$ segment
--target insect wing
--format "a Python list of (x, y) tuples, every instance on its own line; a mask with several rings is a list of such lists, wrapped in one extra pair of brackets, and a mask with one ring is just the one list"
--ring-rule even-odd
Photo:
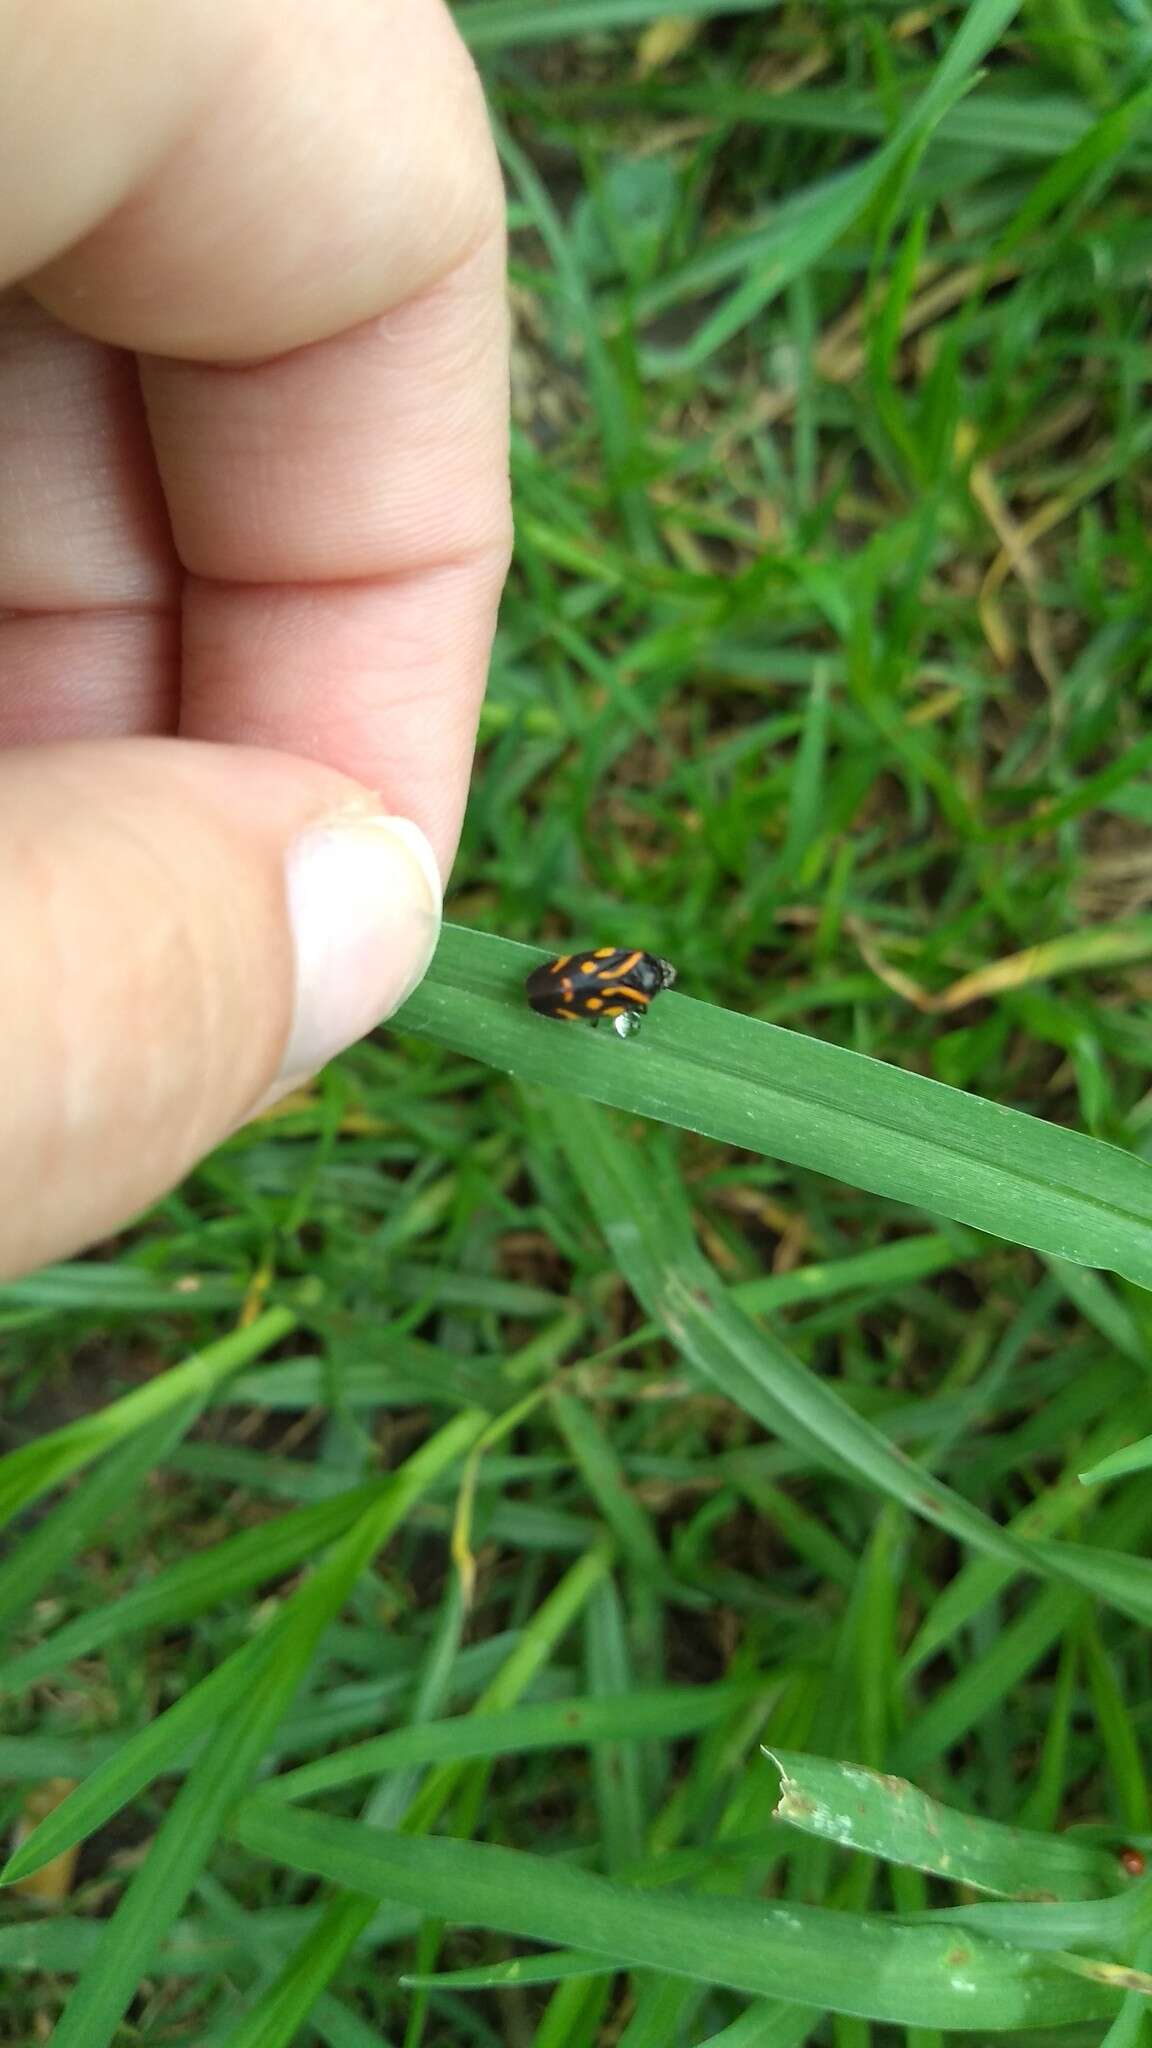
[(538, 1013), (547, 1016), (576, 1017), (580, 1012), (572, 1007), (573, 984), (569, 974), (570, 956), (562, 956), (558, 959), (543, 963), (532, 970), (526, 978), (525, 989), (530, 1007)]

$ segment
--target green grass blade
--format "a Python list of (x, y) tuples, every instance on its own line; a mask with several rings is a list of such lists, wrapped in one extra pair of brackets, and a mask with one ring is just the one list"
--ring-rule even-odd
[(226, 2048), (288, 2048), (363, 1931), (369, 1917), (358, 1898), (340, 1899), (333, 1910), (325, 1913), (257, 2006), (226, 2036)]
[(1090, 1619), (1083, 1632), (1083, 1653), (1098, 1740), (1114, 1786), (1114, 1806), (1122, 1825), (1139, 1839), (1146, 1839), (1152, 1820), (1145, 1763), (1134, 1717), (1135, 1701), (1126, 1699), (1122, 1675), (1101, 1641), (1099, 1631)]
[(14, 1618), (29, 1607), (56, 1572), (98, 1534), (102, 1533), (113, 1516), (131, 1502), (152, 1468), (163, 1462), (201, 1413), (203, 1401), (193, 1395), (134, 1434), (100, 1461), (95, 1472), (51, 1513), (45, 1516), (31, 1533), (19, 1537), (8, 1560), (0, 1567), (0, 1631), (5, 1631)]
[[(820, 2010), (793, 2006), (785, 2007), (775, 2002), (757, 2001), (729, 2026), (700, 2043), (700, 2048), (805, 2048), (821, 2016)], [(909, 2048), (928, 2048), (919, 2037), (908, 2036)]]
[[(612, 1874), (624, 1873), (643, 1860), (649, 1816), (640, 1753), (636, 1747), (612, 1742), (593, 1746), (588, 1759), (598, 1824), (601, 1863)], [(635, 1684), (625, 1608), (613, 1579), (606, 1578), (588, 1603), (584, 1620), (586, 1676), (590, 1692), (606, 1702), (627, 1697)]]
[(274, 1623), (256, 1642), (246, 1643), (166, 1711), (129, 1738), (38, 1824), (0, 1872), (0, 1885), (16, 1882), (94, 1833), (160, 1775), (179, 1768), (193, 1744), (215, 1731), (222, 1714), (229, 1712), (252, 1687), (272, 1652), (282, 1623)]
[(423, 1491), (467, 1450), (489, 1418), (473, 1411), (454, 1418), (392, 1477), (382, 1498), (366, 1511), (293, 1598), (272, 1655), (245, 1699), (228, 1715), (179, 1792), (145, 1862), (128, 1887), (94, 1960), (80, 1978), (53, 2038), (59, 2048), (108, 2048), (160, 1941), (170, 1927), (215, 1846), (231, 1810), (259, 1762), (311, 1662), (322, 1633), (342, 1607), (360, 1575)]
[(574, 1698), (507, 1710), (471, 1714), (399, 1729), (280, 1774), (259, 1796), (274, 1801), (295, 1801), (385, 1771), (399, 1770), (423, 1764), (484, 1759), (607, 1742), (670, 1740), (711, 1727), (750, 1703), (763, 1689), (754, 1682), (633, 1692), (622, 1698)]
[(724, 1289), (695, 1244), (684, 1195), (666, 1176), (654, 1172), (644, 1151), (626, 1143), (607, 1117), (588, 1108), (575, 1123), (558, 1108), (552, 1117), (556, 1135), (627, 1280), (644, 1307), (693, 1366), (738, 1405), (821, 1466), (847, 1472), (989, 1556), (1037, 1574), (1064, 1577), (1144, 1620), (1152, 1619), (1152, 1569), (1147, 1560), (1094, 1552), (1089, 1547), (1022, 1541), (895, 1449), (881, 1431), (843, 1402), (828, 1383), (809, 1372), (773, 1334), (753, 1324)]
[[(478, 1719), (510, 1707), (544, 1665), (553, 1648), (581, 1612), (611, 1568), (612, 1552), (607, 1542), (596, 1545), (575, 1562), (542, 1601), (508, 1657), (477, 1702), (474, 1712)], [(405, 1818), (405, 1827), (415, 1832), (432, 1826), (468, 1777), (467, 1764), (455, 1761), (442, 1763), (426, 1780)], [(482, 1779), (472, 1778), (473, 1785), (482, 1783)]]
[[(297, 2020), (311, 2010), (348, 1950), (374, 1915), (373, 1898), (354, 1894), (335, 1897), (324, 1911), (303, 1955), (294, 1956), (241, 2025), (238, 2042), (250, 2048), (245, 2028), (251, 2026), (262, 2048), (286, 2048)], [(508, 1707), (546, 1662), (551, 1651), (604, 1580), (609, 1564), (609, 1551), (603, 1545), (580, 1559), (565, 1575), (534, 1614), (469, 1717), (479, 1724), (498, 1708)], [(414, 1830), (432, 1826), (452, 1798), (468, 1782), (467, 1759), (478, 1759), (483, 1770), (493, 1753), (489, 1745), (477, 1751), (465, 1741), (450, 1740), (443, 1760), (404, 1811), (404, 1828)], [(477, 1805), (486, 1780), (486, 1771), (469, 1785)], [(419, 1725), (399, 1733), (416, 1738), (425, 1731)], [(439, 1691), (439, 1679), (432, 1678), (433, 1691)], [(238, 2048), (230, 2036), (225, 2048)]]
[(610, 1968), (647, 1968), (759, 1995), (796, 2001), (817, 1982), (827, 2009), (900, 2024), (1012, 2030), (1111, 2016), (1118, 2008), (1118, 1993), (1063, 1973), (1047, 1955), (1025, 1953), (973, 1935), (958, 1923), (911, 1927), (882, 1918), (758, 1900), (641, 1892), (576, 1869), (561, 1861), (468, 1842), (384, 1834), (337, 1818), (281, 1808), (274, 1812), (250, 1802), (237, 1813), (229, 1832), (252, 1853), (376, 1897), (411, 1905), (449, 1922), (599, 1955)]
[(641, 1572), (655, 1578), (663, 1577), (665, 1568), (659, 1542), (648, 1515), (630, 1489), (616, 1451), (591, 1408), (571, 1395), (555, 1392), (551, 1398), (551, 1408), (562, 1435), (594, 1499), (619, 1544), (622, 1557), (629, 1559)]
[(806, 188), (793, 212), (774, 216), (748, 240), (745, 275), (726, 300), (704, 319), (690, 342), (673, 352), (668, 366), (681, 374), (698, 370), (720, 349), (772, 303), (791, 281), (809, 271), (877, 199), (890, 178), (898, 177), (951, 107), (976, 81), (979, 65), (1017, 13), (1021, 0), (971, 0), (948, 48), (923, 93), (886, 142), (869, 157), (818, 186)]
[(116, 1604), (78, 1616), (43, 1641), (0, 1666), (0, 1681), (9, 1689), (27, 1685), (74, 1659), (151, 1627), (174, 1626), (283, 1574), (344, 1532), (378, 1496), (378, 1482), (368, 1482), (334, 1498), (292, 1511), (228, 1539), (201, 1554), (185, 1559), (125, 1594)]
[[(455, 10), (456, 24), (473, 52), (486, 55), (504, 48), (641, 26), (668, 13), (666, 0), (473, 0)], [(774, 7), (779, 0), (677, 0), (676, 13), (686, 17), (707, 17), (718, 14), (762, 12)]]
[(461, 1989), (490, 1989), (522, 1984), (550, 1984), (604, 1974), (603, 1958), (576, 1951), (555, 1950), (516, 1958), (509, 1962), (496, 1962), (485, 1966), (434, 1973), (405, 1972), (402, 1982), (410, 1988), (430, 1988), (449, 1986)]
[(161, 1279), (132, 1263), (82, 1261), (45, 1267), (0, 1285), (0, 1310), (9, 1307), (59, 1315), (77, 1312), (106, 1319), (111, 1313), (137, 1316), (150, 1313), (185, 1314), (190, 1308), (199, 1312), (239, 1306), (244, 1294), (243, 1280), (238, 1276), (183, 1274), (171, 1280)]
[(247, 1327), (229, 1332), (227, 1336), (95, 1414), (83, 1418), (12, 1452), (0, 1462), (0, 1527), (23, 1508), (101, 1453), (190, 1398), (205, 1402), (224, 1381), (271, 1347), (296, 1326), (297, 1316), (285, 1307), (269, 1308)]
[(825, 1758), (766, 1748), (782, 1779), (776, 1818), (818, 1838), (931, 1873), (952, 1883), (1010, 1898), (1092, 1899), (1122, 1891), (1125, 1881), (1116, 1857), (1072, 1839), (1019, 1829), (943, 1806), (903, 1779)]
[(632, 1042), (534, 1016), (523, 1001), (523, 976), (545, 956), (538, 950), (457, 927), (447, 927), (429, 976), (395, 1021), (397, 1027), (528, 1079), (798, 1164), (1074, 1263), (1102, 1266), (1152, 1287), (1152, 1165), (1116, 1147), (814, 1039), (672, 993), (661, 997), (639, 1038)]
[(1152, 1436), (1146, 1436), (1103, 1459), (1079, 1475), (1082, 1484), (1088, 1487), (1097, 1486), (1148, 1468), (1152, 1463)]

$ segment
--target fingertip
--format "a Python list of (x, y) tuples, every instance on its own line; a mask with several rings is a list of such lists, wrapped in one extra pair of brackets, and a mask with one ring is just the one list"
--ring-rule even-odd
[(428, 839), (413, 821), (381, 813), (333, 816), (310, 825), (289, 850), (286, 863), (286, 890), (295, 961), (292, 1021), (276, 1084), (296, 1084), (398, 1009), (422, 977), (432, 957), (439, 933), (442, 895), (439, 871)]

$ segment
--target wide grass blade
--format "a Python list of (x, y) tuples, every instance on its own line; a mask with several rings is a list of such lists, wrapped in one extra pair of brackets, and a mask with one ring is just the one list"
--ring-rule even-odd
[(931, 1873), (949, 1882), (1006, 1897), (1027, 1898), (1092, 1899), (1122, 1891), (1128, 1881), (1115, 1855), (1073, 1839), (1015, 1828), (941, 1805), (904, 1779), (824, 1758), (767, 1748), (765, 1752), (782, 1776), (777, 1818), (810, 1835)]
[(538, 950), (458, 927), (447, 927), (427, 979), (394, 1020), (396, 1028), (463, 1052), (505, 1071), (799, 1165), (1078, 1264), (1102, 1266), (1152, 1288), (1152, 1165), (1116, 1147), (820, 1041), (672, 993), (662, 996), (634, 1042), (534, 1016), (523, 1001), (523, 977), (545, 956)]
[(841, 1913), (797, 1904), (638, 1891), (572, 1867), (565, 1862), (468, 1842), (395, 1835), (324, 1815), (248, 1802), (236, 1814), (229, 1832), (252, 1853), (374, 1897), (410, 1905), (453, 1924), (482, 1928), (600, 1956), (611, 1969), (642, 1968), (802, 2004), (819, 1984), (821, 2003), (830, 2010), (900, 2025), (1013, 2030), (1113, 2016), (1120, 1994), (1065, 1973), (1047, 1954), (1030, 1954), (983, 1939), (945, 1916), (932, 1925), (910, 1927), (876, 1915)]

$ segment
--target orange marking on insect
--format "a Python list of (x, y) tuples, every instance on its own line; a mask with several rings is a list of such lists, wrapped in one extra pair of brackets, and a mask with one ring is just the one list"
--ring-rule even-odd
[(649, 994), (641, 990), (628, 987), (621, 987), (613, 986), (605, 990), (607, 996), (618, 996), (625, 999), (625, 1007), (635, 1003), (646, 1008), (651, 1000)]
[(596, 996), (588, 996), (585, 1000), (585, 1006), (588, 1011), (599, 1011), (603, 1009), (603, 1004), (602, 999)]
[(593, 957), (598, 960), (603, 959), (609, 959), (613, 957), (617, 949), (605, 947), (597, 950)]
[(579, 1017), (579, 1013), (569, 1008), (558, 1006), (555, 1012), (557, 1016), (570, 1021), (578, 1021)]
[(617, 976), (622, 977), (632, 971), (643, 956), (642, 951), (637, 950), (627, 956), (614, 971)]
[(624, 1014), (627, 1010), (628, 1006), (625, 1004), (616, 1004), (618, 1005), (605, 1007), (602, 1014), (607, 1018), (612, 1018)]
[(561, 985), (563, 994), (567, 997), (571, 996), (573, 987), (571, 979), (565, 976), (562, 979)]
[(559, 957), (551, 963), (551, 972), (559, 974), (572, 958), (571, 954)]
[(588, 975), (595, 975), (596, 968), (594, 959), (585, 959), (581, 964), (581, 973)]

